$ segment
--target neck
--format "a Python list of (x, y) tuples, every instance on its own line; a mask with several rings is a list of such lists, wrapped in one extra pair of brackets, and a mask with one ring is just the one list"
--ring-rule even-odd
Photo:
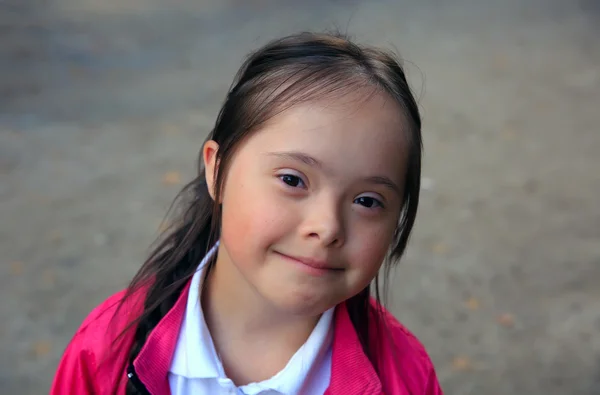
[[(212, 337), (216, 350), (219, 354), (228, 377), (238, 385), (265, 380), (271, 377), (284, 368), (288, 361), (307, 339), (316, 325), (320, 317), (293, 316), (277, 309), (258, 294), (252, 286), (248, 283), (230, 260), (227, 253), (221, 244), (216, 263), (208, 274), (202, 292), (201, 300), (206, 322)], [(256, 363), (248, 364), (248, 360)]]

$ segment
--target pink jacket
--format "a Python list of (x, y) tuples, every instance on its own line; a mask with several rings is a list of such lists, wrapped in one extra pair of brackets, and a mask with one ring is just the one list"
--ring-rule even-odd
[[(151, 333), (132, 366), (127, 366), (127, 356), (134, 331), (126, 331), (127, 335), (117, 339), (117, 337), (139, 310), (141, 304), (132, 301), (124, 305), (118, 315), (114, 314), (125, 292), (113, 295), (90, 313), (72, 339), (61, 360), (50, 391), (50, 395), (83, 394), (123, 394), (127, 379), (132, 380), (142, 392), (154, 395), (170, 395), (168, 373), (186, 308), (189, 283), (173, 307), (163, 318)], [(384, 310), (384, 317), (390, 336), (382, 336), (381, 361), (380, 371), (385, 372), (379, 377), (363, 350), (344, 303), (336, 308), (330, 385), (325, 395), (442, 395), (432, 363), (420, 342), (388, 312)]]

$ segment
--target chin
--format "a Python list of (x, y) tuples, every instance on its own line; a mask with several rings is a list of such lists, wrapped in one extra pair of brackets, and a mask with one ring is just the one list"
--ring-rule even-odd
[(325, 296), (317, 297), (314, 293), (308, 296), (297, 293), (291, 292), (288, 289), (288, 292), (278, 294), (268, 298), (275, 307), (285, 313), (297, 316), (315, 316), (321, 314), (330, 308), (338, 303), (333, 302), (331, 297)]

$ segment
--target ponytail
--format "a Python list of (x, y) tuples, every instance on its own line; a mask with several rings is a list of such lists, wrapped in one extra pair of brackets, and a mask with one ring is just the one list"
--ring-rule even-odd
[[(188, 281), (193, 275), (198, 265), (213, 243), (219, 238), (215, 228), (215, 216), (219, 214), (213, 208), (214, 204), (209, 194), (203, 171), (199, 176), (182, 190), (177, 200), (185, 200), (184, 211), (180, 217), (179, 222), (175, 222), (161, 242), (156, 246), (142, 267), (131, 282), (119, 308), (123, 306), (123, 303), (141, 288), (147, 287), (144, 291), (145, 298), (142, 311), (134, 322), (130, 323), (121, 335), (135, 327), (135, 331), (126, 364), (131, 365), (140, 352), (153, 329), (174, 305)], [(126, 395), (132, 395), (141, 394), (132, 381), (128, 380), (126, 387)]]

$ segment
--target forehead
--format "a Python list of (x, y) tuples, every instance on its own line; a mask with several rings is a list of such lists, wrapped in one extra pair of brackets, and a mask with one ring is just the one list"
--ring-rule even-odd
[(370, 172), (396, 172), (400, 168), (404, 168), (408, 138), (405, 119), (399, 105), (390, 96), (380, 93), (356, 93), (334, 99), (309, 102), (296, 105), (274, 117), (260, 130), (255, 133), (247, 142), (247, 148), (257, 153), (279, 151), (300, 151), (315, 157), (336, 171), (362, 171), (358, 167)]

